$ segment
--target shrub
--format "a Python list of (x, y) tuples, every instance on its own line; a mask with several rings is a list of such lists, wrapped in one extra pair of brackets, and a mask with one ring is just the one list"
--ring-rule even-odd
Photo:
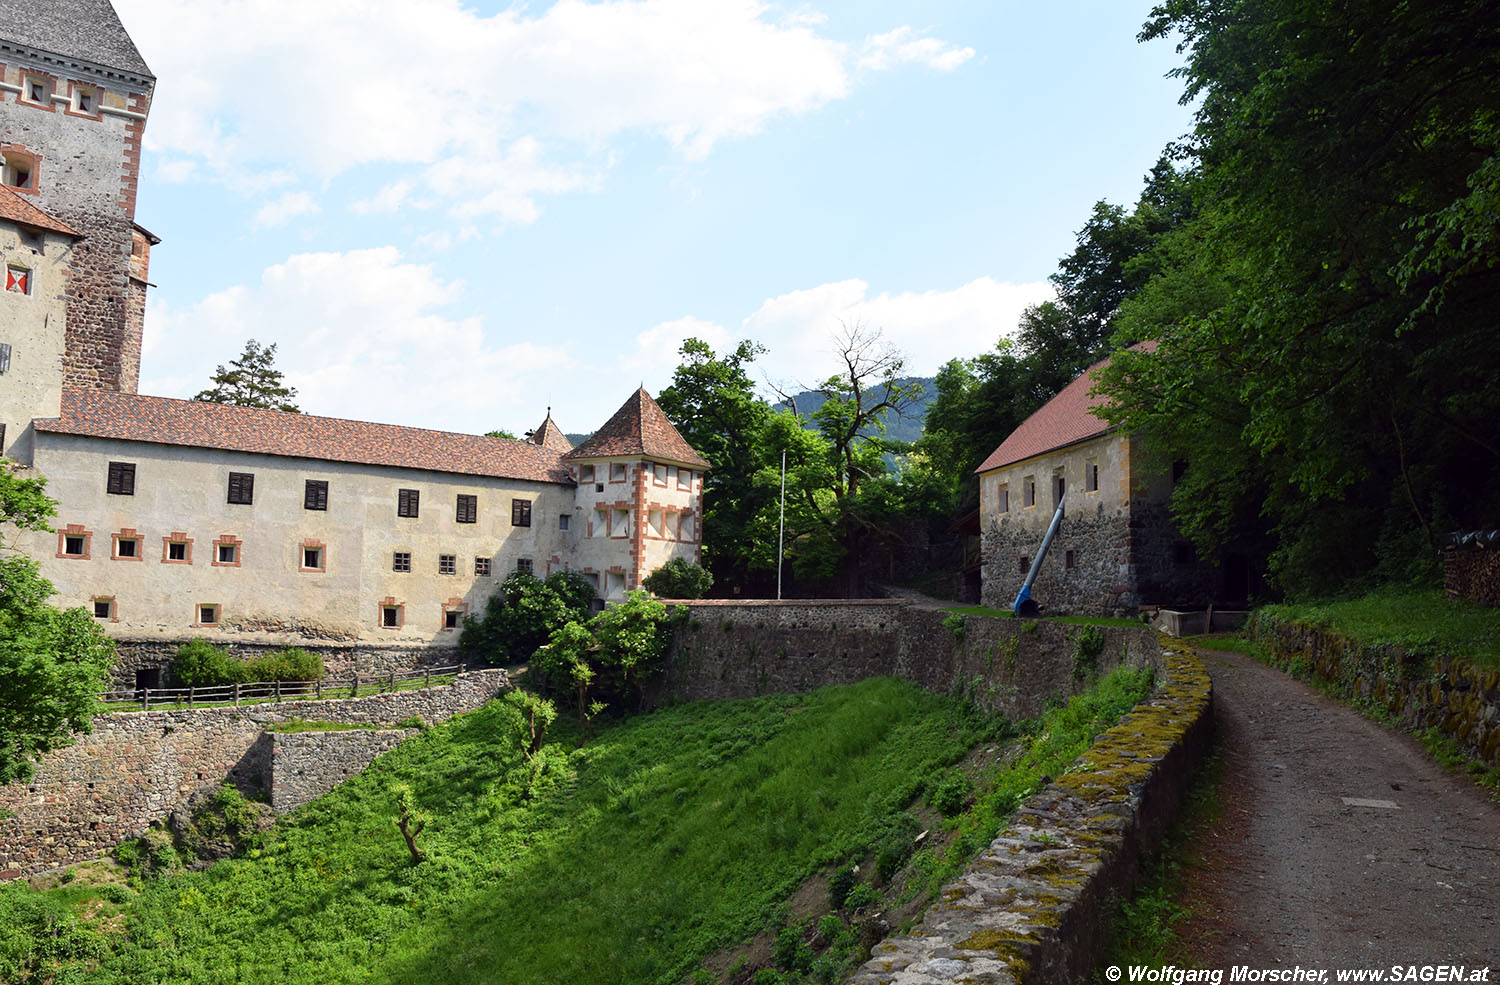
[(568, 622), (587, 620), (594, 593), (592, 586), (577, 573), (559, 572), (542, 581), (527, 573), (518, 571), (506, 578), (495, 595), (488, 599), (483, 618), (466, 617), (459, 641), (459, 652), (467, 659), (498, 665), (513, 665), (529, 661), (536, 650), (547, 643), (550, 635)]
[(962, 811), (973, 789), (972, 780), (965, 774), (956, 771), (950, 773), (932, 788), (928, 797), (928, 803), (945, 817), (953, 817)]
[(901, 814), (886, 822), (876, 844), (876, 859), (877, 877), (879, 881), (886, 882), (900, 869), (915, 848), (915, 839), (922, 828), (917, 819), (908, 814)]
[(245, 664), (231, 657), (224, 648), (217, 646), (202, 638), (195, 638), (180, 646), (170, 665), (171, 678), (181, 687), (211, 687), (244, 682), (248, 680)]
[(1097, 626), (1090, 625), (1083, 628), (1075, 639), (1074, 646), (1072, 677), (1075, 683), (1080, 683), (1097, 671), (1097, 661), (1104, 648), (1106, 641), (1103, 631)]
[(806, 972), (810, 970), (813, 958), (811, 948), (803, 939), (804, 928), (796, 924), (783, 928), (777, 935), (773, 950), (773, 959), (779, 968), (788, 971)]
[(325, 675), (325, 667), (321, 657), (301, 648), (278, 648), (245, 664), (245, 672), (249, 680), (260, 682), (303, 682), (320, 680)]
[(834, 871), (829, 878), (829, 902), (833, 909), (840, 910), (845, 907), (845, 902), (850, 892), (855, 886), (857, 879), (853, 866), (847, 864)]
[(961, 643), (966, 635), (966, 621), (964, 615), (960, 613), (952, 613), (944, 617), (942, 623), (953, 635), (955, 642)]
[(673, 558), (643, 580), (643, 587), (655, 596), (676, 599), (698, 599), (703, 597), (713, 585), (713, 576), (708, 570), (693, 562), (683, 558)]
[(846, 907), (852, 911), (866, 907), (878, 901), (880, 894), (869, 884), (858, 884), (849, 894), (846, 900)]

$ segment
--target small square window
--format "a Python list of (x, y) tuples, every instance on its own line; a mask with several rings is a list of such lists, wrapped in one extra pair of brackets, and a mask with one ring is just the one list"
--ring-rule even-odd
[(121, 538), (116, 540), (116, 557), (124, 559), (135, 559), (139, 557), (139, 541), (136, 539)]
[(90, 89), (79, 87), (74, 89), (74, 111), (84, 114), (93, 115), (96, 111), (98, 100), (98, 94)]
[(439, 558), (438, 574), (447, 575), (451, 575), (456, 574), (456, 555), (442, 554)]
[(626, 480), (627, 474), (627, 467), (625, 463), (611, 463), (610, 468), (610, 482), (622, 482)]
[(460, 624), (461, 611), (449, 609), (444, 611), (444, 630), (450, 630), (457, 629)]
[(411, 572), (411, 552), (393, 552), (393, 566), (392, 570), (396, 572)]
[(491, 558), (487, 557), (480, 557), (476, 556), (474, 560), (474, 574), (478, 576), (488, 577), (491, 573)]
[(398, 517), (405, 517), (416, 518), (419, 514), (419, 491), (414, 489), (398, 489), (398, 496), (397, 513)]
[(571, 517), (567, 514), (563, 514), (559, 516), (558, 530), (565, 531), (570, 530), (570, 523)]
[(67, 556), (84, 556), (86, 553), (86, 542), (84, 536), (70, 535), (65, 535), (63, 553)]
[(188, 561), (187, 549), (188, 547), (187, 542), (177, 541), (167, 543), (167, 560), (172, 561)]
[(595, 466), (591, 464), (586, 464), (579, 467), (579, 484), (592, 483), (595, 481)]
[(401, 624), (401, 616), (400, 607), (396, 606), (383, 606), (381, 610), (382, 616), (382, 625), (387, 628), (399, 628)]
[(532, 503), (528, 500), (518, 499), (512, 499), (512, 526), (527, 527), (531, 526)]
[(26, 84), (27, 97), (31, 102), (40, 103), (46, 103), (50, 94), (50, 84), (47, 80), (28, 78)]
[(533, 573), (534, 568), (532, 559), (522, 558), (517, 560), (516, 570), (529, 575)]
[(468, 494), (458, 494), (456, 506), (456, 522), (462, 524), (472, 524), (477, 522), (477, 496)]
[(254, 474), (230, 472), (228, 479), (228, 489), (227, 502), (231, 504), (248, 505), (253, 504), (254, 481)]
[(595, 487), (596, 493), (604, 493), (604, 484), (600, 483), (596, 483)]
[(323, 549), (316, 547), (304, 547), (302, 550), (302, 568), (309, 570), (321, 570), (324, 568), (323, 559)]
[(217, 545), (217, 553), (218, 563), (222, 565), (232, 565), (237, 563), (238, 559), (238, 544), (221, 544)]
[(106, 493), (120, 495), (133, 495), (135, 484), (135, 463), (111, 462), (108, 464), (107, 487)]
[(218, 605), (199, 605), (198, 607), (198, 622), (202, 625), (215, 625), (219, 623), (220, 613)]
[(328, 482), (324, 480), (306, 480), (304, 495), (304, 510), (327, 511)]
[(101, 619), (111, 619), (113, 614), (114, 599), (95, 599), (93, 603), (93, 607), (94, 617)]

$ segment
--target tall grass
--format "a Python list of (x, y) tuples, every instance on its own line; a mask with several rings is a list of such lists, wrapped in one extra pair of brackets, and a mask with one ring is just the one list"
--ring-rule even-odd
[(1271, 605), (1259, 610), (1276, 619), (1323, 625), (1368, 645), (1395, 644), (1424, 655), (1444, 654), (1465, 657), (1482, 666), (1500, 669), (1500, 608), (1487, 608), (1465, 600), (1448, 598), (1440, 589), (1421, 591), (1382, 590), (1353, 599), (1325, 603)]

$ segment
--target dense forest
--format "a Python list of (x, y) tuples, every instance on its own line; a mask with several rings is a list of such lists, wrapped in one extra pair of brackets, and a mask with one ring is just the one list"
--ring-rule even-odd
[[(973, 469), (1014, 427), (1086, 367), (1116, 352), (1100, 386), (1115, 399), (1109, 420), (1148, 440), (1158, 468), (1179, 467), (1172, 512), (1204, 558), (1232, 551), (1254, 560), (1269, 596), (1314, 597), (1433, 578), (1440, 538), (1449, 530), (1500, 524), (1500, 341), (1496, 332), (1500, 209), (1500, 7), (1474, 0), (1411, 4), (1389, 0), (1353, 6), (1308, 0), (1170, 0), (1154, 8), (1139, 40), (1178, 45), (1184, 102), (1196, 107), (1193, 130), (1165, 148), (1132, 206), (1097, 202), (1051, 279), (1057, 299), (1026, 310), (1017, 329), (991, 352), (946, 363), (936, 378), (920, 439), (894, 442), (880, 425), (910, 416), (923, 394), (873, 325), (847, 325), (839, 348), (845, 368), (814, 389), (822, 399), (800, 416), (756, 397), (747, 369), (763, 350), (748, 341), (723, 354), (691, 339), (661, 404), (686, 437), (712, 461), (704, 521), (705, 555), (720, 592), (762, 590), (775, 575), (781, 452), (787, 453), (786, 556), (795, 590), (856, 592), (924, 566), (939, 568), (955, 521), (977, 505)], [(1152, 353), (1119, 351), (1146, 338), (1161, 343)]]

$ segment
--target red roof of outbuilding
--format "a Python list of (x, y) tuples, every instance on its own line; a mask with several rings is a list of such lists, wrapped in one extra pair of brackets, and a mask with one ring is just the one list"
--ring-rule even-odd
[(704, 469), (710, 464), (686, 442), (643, 386), (597, 431), (585, 442), (562, 457), (567, 460), (628, 456), (643, 456)]
[(74, 228), (54, 218), (6, 185), (0, 184), (0, 218), (31, 227), (76, 237), (80, 235)]
[[(1097, 382), (1095, 372), (1110, 362), (1107, 358), (1091, 366), (1017, 427), (975, 471), (980, 473), (999, 468), (1106, 433), (1112, 426), (1090, 412), (1106, 403), (1106, 396), (1089, 393)], [(1153, 340), (1130, 346), (1133, 351), (1153, 352), (1158, 344)]]
[(312, 459), (572, 485), (571, 476), (558, 451), (524, 441), (388, 425), (223, 404), (93, 390), (63, 390), (61, 417), (34, 421), (36, 431)]

